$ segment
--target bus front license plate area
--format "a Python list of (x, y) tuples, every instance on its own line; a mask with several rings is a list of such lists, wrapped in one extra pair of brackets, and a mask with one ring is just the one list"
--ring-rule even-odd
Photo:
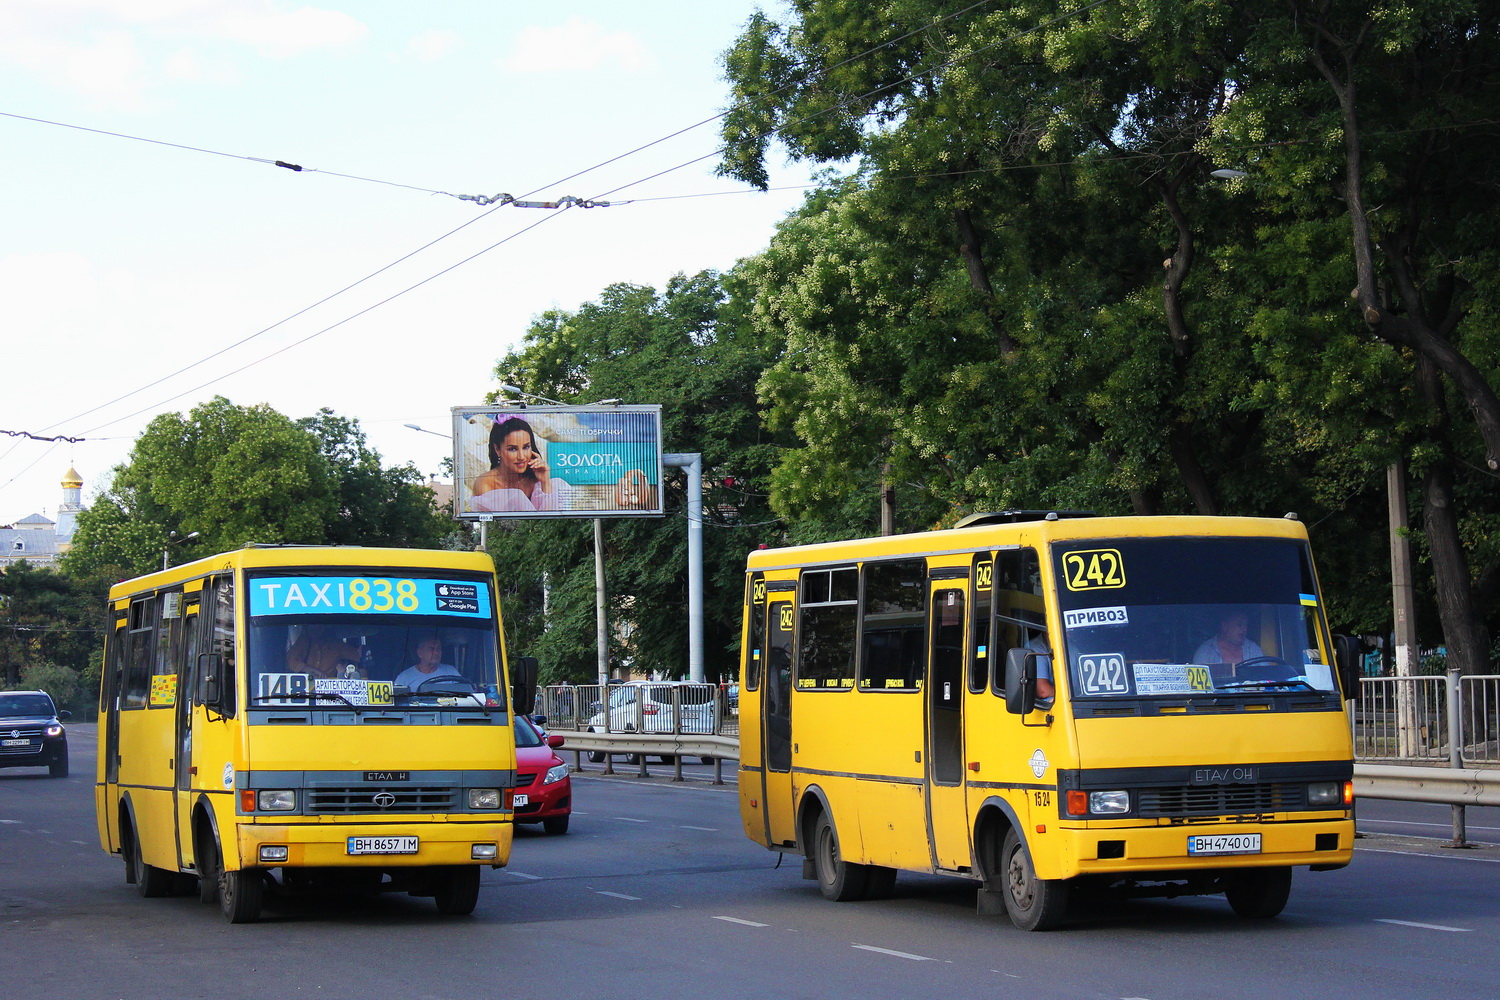
[(347, 855), (385, 855), (414, 854), (418, 852), (419, 838), (415, 836), (400, 836), (396, 837), (347, 837), (346, 850)]
[(1261, 853), (1261, 833), (1248, 834), (1190, 836), (1187, 840), (1187, 854), (1194, 856), (1256, 854)]

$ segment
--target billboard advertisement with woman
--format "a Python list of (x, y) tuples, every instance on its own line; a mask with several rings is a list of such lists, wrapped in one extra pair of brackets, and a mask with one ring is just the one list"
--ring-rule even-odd
[(658, 516), (663, 513), (660, 487), (662, 475), (660, 406), (571, 407), (562, 406), (454, 407), (455, 457), (455, 513), (462, 519), (482, 520), (515, 517), (569, 517)]

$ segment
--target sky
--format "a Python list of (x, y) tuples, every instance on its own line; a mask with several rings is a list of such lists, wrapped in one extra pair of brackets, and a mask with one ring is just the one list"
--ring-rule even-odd
[[(714, 176), (718, 116), (729, 100), (719, 58), (757, 7), (779, 15), (780, 0), (518, 2), (514, 0), (312, 0), (5, 0), (0, 5), (0, 372), (0, 525), (36, 513), (55, 518), (65, 470), (77, 468), (88, 504), (152, 417), (223, 395), (239, 405), (268, 404), (293, 419), (328, 409), (357, 419), (387, 466), (411, 462), (426, 475), (450, 452), (451, 407), (480, 403), (496, 386), (494, 363), (520, 342), (532, 318), (549, 309), (575, 310), (617, 281), (662, 288), (673, 274), (726, 268), (766, 247), (778, 221), (800, 204), (810, 171), (772, 156), (770, 193)], [(452, 196), (507, 194), (529, 200), (587, 199), (611, 205), (550, 210), (488, 205)], [(13, 434), (83, 438), (46, 443)]]

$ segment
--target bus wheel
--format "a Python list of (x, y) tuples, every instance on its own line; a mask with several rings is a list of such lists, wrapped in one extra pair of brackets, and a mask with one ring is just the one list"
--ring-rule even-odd
[(196, 858), (199, 871), (199, 880), (198, 889), (200, 902), (204, 904), (213, 904), (219, 900), (219, 877), (220, 865), (219, 852), (216, 840), (211, 834), (203, 834), (195, 845)]
[(264, 892), (264, 883), (261, 872), (256, 869), (243, 868), (235, 871), (225, 871), (220, 868), (218, 872), (218, 894), (221, 911), (228, 922), (235, 924), (255, 922), (259, 918)]
[(480, 868), (476, 865), (461, 865), (435, 869), (434, 899), (439, 912), (446, 915), (466, 915), (472, 913), (477, 903), (480, 880)]
[(1038, 879), (1028, 851), (1015, 829), (1007, 831), (1001, 856), (1001, 875), (1004, 881), (1004, 899), (1010, 919), (1020, 929), (1030, 931), (1046, 930), (1058, 926), (1064, 918), (1067, 906), (1068, 888), (1065, 881)]
[(835, 901), (847, 901), (862, 898), (866, 887), (868, 872), (867, 866), (844, 861), (841, 856), (833, 824), (827, 813), (822, 813), (816, 823), (813, 839), (814, 863), (820, 890), (825, 898)]
[(1246, 869), (1225, 873), (1225, 896), (1235, 913), (1242, 917), (1263, 919), (1274, 917), (1281, 913), (1288, 901), (1292, 877), (1292, 869), (1288, 867)]
[(897, 875), (897, 869), (889, 867), (870, 864), (867, 868), (866, 886), (862, 898), (870, 900), (889, 899), (893, 893)]
[(138, 833), (132, 824), (130, 851), (128, 864), (132, 866), (134, 878), (127, 872), (127, 882), (133, 882), (141, 896), (151, 898), (169, 896), (172, 887), (173, 873), (144, 863)]

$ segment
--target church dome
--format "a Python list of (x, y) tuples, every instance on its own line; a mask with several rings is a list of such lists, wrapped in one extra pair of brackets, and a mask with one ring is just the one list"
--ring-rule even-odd
[(83, 481), (77, 471), (70, 466), (63, 478), (61, 482), (61, 486), (66, 489), (79, 488), (83, 485)]

